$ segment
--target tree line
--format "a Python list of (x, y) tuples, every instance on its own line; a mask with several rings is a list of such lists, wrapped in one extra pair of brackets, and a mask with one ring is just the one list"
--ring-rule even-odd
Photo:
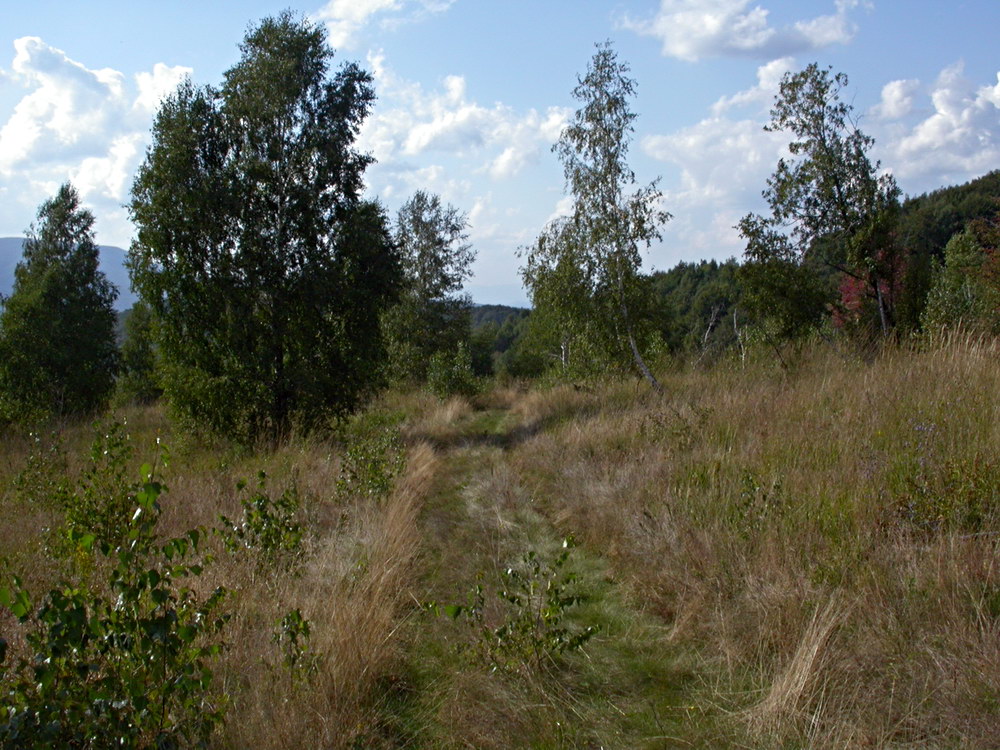
[(364, 173), (373, 160), (354, 145), (375, 98), (371, 75), (352, 62), (336, 66), (322, 27), (285, 13), (252, 27), (240, 47), (242, 55), (217, 87), (186, 80), (161, 104), (128, 206), (137, 233), (127, 255), (131, 282), (140, 300), (131, 312), (122, 349), (115, 346), (113, 303), (117, 292), (98, 269), (93, 217), (69, 183), (41, 206), (0, 318), (0, 419), (11, 423), (92, 412), (113, 398), (166, 399), (176, 416), (192, 425), (245, 443), (279, 440), (293, 429), (322, 430), (353, 411), (388, 382), (428, 383), (441, 392), (472, 392), (478, 375), (563, 376), (631, 369), (659, 390), (654, 364), (667, 357), (762, 342), (780, 354), (784, 344), (812, 336), (888, 340), (922, 330), (957, 324), (997, 332), (1000, 280), (997, 270), (999, 172), (964, 187), (904, 201), (891, 174), (869, 156), (874, 140), (858, 128), (852, 107), (841, 100), (848, 78), (814, 64), (783, 77), (766, 129), (790, 134), (789, 157), (778, 162), (762, 193), (769, 212), (744, 216), (737, 226), (746, 243), (744, 262), (682, 264), (669, 272), (642, 273), (642, 255), (669, 219), (657, 181), (640, 186), (626, 160), (636, 117), (631, 104), (638, 85), (609, 43), (600, 44), (572, 94), (580, 106), (552, 149), (562, 163), (571, 212), (543, 228), (534, 244), (520, 251), (521, 271), (533, 310), (473, 328), (470, 301), (461, 291), (475, 259), (466, 214), (424, 190), (414, 193), (391, 220), (380, 203), (363, 197)]

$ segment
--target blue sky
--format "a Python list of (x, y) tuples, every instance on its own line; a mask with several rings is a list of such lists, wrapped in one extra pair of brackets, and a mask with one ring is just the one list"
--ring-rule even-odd
[(575, 106), (570, 93), (599, 41), (610, 39), (638, 82), (636, 134), (629, 157), (641, 183), (660, 177), (664, 208), (675, 216), (646, 256), (647, 268), (667, 269), (682, 260), (739, 256), (743, 249), (732, 227), (742, 214), (762, 208), (760, 192), (787, 144), (784, 137), (761, 130), (782, 73), (816, 61), (849, 75), (848, 97), (867, 132), (876, 138), (875, 154), (909, 195), (964, 181), (1000, 167), (1000, 3), (995, 0), (794, 0), (340, 0), (305, 2), (228, 1), (192, 2), (0, 0), (0, 236), (23, 234), (39, 204), (70, 178), (97, 217), (98, 242), (127, 247), (133, 233), (123, 206), (135, 171), (143, 157), (157, 103), (187, 73), (198, 83), (219, 84), (222, 73), (239, 59), (238, 45), (250, 24), (288, 7), (325, 25), (340, 60), (356, 60), (373, 73), (379, 99), (358, 144), (379, 160), (368, 172), (368, 193), (382, 200), (392, 213), (416, 189), (431, 190), (469, 215), (471, 238), (479, 254), (467, 290), (477, 302), (525, 304), (515, 251), (532, 241), (544, 224), (566, 207), (561, 169), (549, 149)]

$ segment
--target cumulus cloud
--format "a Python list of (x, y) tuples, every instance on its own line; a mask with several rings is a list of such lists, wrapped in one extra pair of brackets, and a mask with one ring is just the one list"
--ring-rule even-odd
[[(783, 74), (792, 68), (792, 59), (782, 58), (758, 67), (756, 86), (718, 100), (713, 106), (710, 116), (692, 125), (669, 133), (646, 136), (639, 144), (646, 155), (677, 168), (680, 176), (664, 190), (663, 207), (676, 217), (666, 226), (664, 237), (669, 246), (683, 249), (685, 256), (717, 257), (742, 254), (743, 244), (734, 227), (742, 215), (763, 208), (760, 193), (779, 158), (787, 156), (788, 135), (763, 130), (768, 118), (767, 114)], [(749, 107), (745, 117), (733, 117), (731, 110)]]
[(371, 54), (368, 59), (381, 96), (375, 110), (363, 127), (359, 140), (360, 147), (371, 152), (380, 163), (398, 175), (414, 160), (460, 160), (465, 171), (485, 173), (496, 181), (512, 177), (540, 159), (541, 152), (557, 139), (570, 114), (568, 108), (550, 107), (542, 113), (532, 108), (521, 113), (499, 102), (486, 106), (468, 98), (464, 76), (448, 75), (437, 90), (426, 90), (421, 85), (402, 79), (387, 67), (382, 54)]
[(707, 257), (742, 253), (742, 243), (733, 227), (747, 211), (760, 209), (760, 192), (780, 157), (787, 156), (788, 137), (783, 134), (763, 131), (763, 119), (750, 118), (737, 120), (722, 116), (713, 116), (669, 134), (649, 136), (642, 140), (641, 147), (648, 156), (679, 168), (680, 176), (676, 185), (664, 191), (663, 207), (675, 216), (665, 230), (671, 244), (700, 252)]
[(360, 32), (376, 18), (380, 18), (383, 26), (391, 27), (428, 14), (444, 12), (453, 4), (454, 0), (329, 0), (315, 15), (315, 19), (325, 24), (328, 32), (328, 41), (334, 47), (353, 47)]
[(758, 68), (757, 73), (758, 85), (730, 96), (722, 96), (712, 107), (712, 115), (719, 116), (731, 109), (750, 105), (770, 107), (779, 89), (783, 76), (794, 69), (794, 60), (790, 57), (784, 57), (772, 61)]
[(914, 79), (894, 80), (884, 85), (882, 90), (880, 103), (872, 109), (875, 116), (883, 120), (896, 120), (901, 119), (909, 115), (913, 108), (913, 96), (919, 86), (919, 81)]
[(118, 70), (89, 68), (36, 37), (24, 37), (14, 41), (15, 56), (5, 78), (26, 91), (5, 123), (0, 123), (0, 174), (8, 187), (8, 197), (0, 208), (0, 222), (14, 232), (26, 226), (42, 201), (50, 197), (59, 184), (70, 178), (76, 185), (83, 201), (96, 212), (99, 241), (123, 244), (132, 233), (121, 205), (125, 201), (132, 177), (145, 149), (152, 117), (162, 97), (173, 90), (190, 69), (157, 64), (152, 71), (140, 73), (130, 79)]
[(660, 39), (663, 55), (693, 62), (707, 57), (730, 56), (770, 59), (849, 42), (858, 28), (849, 13), (861, 4), (861, 0), (835, 0), (833, 13), (799, 21), (780, 27), (771, 26), (768, 10), (758, 5), (750, 7), (750, 0), (661, 0), (659, 11), (651, 18), (640, 20), (627, 17), (621, 25), (640, 34)]
[[(927, 189), (921, 180), (928, 178), (939, 180), (944, 176), (951, 180), (965, 180), (996, 168), (1000, 161), (1000, 71), (995, 84), (976, 87), (965, 77), (963, 63), (957, 63), (942, 70), (930, 91), (931, 113), (888, 141), (885, 159), (898, 177), (909, 180), (921, 189)], [(887, 95), (884, 88), (879, 111), (888, 117), (890, 113), (901, 118), (913, 109), (912, 95), (919, 84), (910, 81), (910, 86), (902, 93), (890, 91), (887, 98), (890, 103), (902, 102), (898, 109), (886, 108)]]

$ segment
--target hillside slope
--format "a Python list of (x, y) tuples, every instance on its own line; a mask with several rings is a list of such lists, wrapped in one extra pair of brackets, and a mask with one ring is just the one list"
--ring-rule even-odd
[[(100, 268), (120, 292), (115, 304), (115, 309), (120, 311), (127, 310), (135, 303), (136, 298), (131, 289), (128, 273), (125, 267), (126, 251), (118, 247), (105, 245), (100, 245)], [(23, 238), (19, 237), (1, 237), (0, 242), (0, 295), (9, 295), (13, 287), (15, 266), (23, 259)]]

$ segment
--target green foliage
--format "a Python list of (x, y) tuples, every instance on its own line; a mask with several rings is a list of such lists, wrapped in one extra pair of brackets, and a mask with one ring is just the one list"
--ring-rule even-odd
[(744, 275), (748, 296), (758, 309), (773, 308), (788, 336), (800, 332), (805, 324), (816, 319), (817, 285), (815, 281), (801, 293), (794, 294), (807, 279), (806, 261), (813, 255), (863, 284), (867, 294), (874, 298), (883, 334), (894, 324), (895, 283), (899, 250), (895, 243), (899, 191), (890, 173), (880, 174), (880, 165), (867, 157), (874, 141), (854, 125), (853, 107), (840, 101), (840, 93), (848, 84), (845, 74), (833, 74), (814, 63), (799, 72), (784, 75), (765, 131), (790, 133), (794, 139), (788, 147), (793, 160), (780, 159), (763, 195), (772, 212), (769, 218), (748, 214), (738, 226), (747, 243), (746, 257), (753, 272)]
[(443, 399), (453, 395), (472, 396), (478, 391), (478, 385), (473, 368), (471, 356), (468, 348), (464, 342), (459, 342), (457, 346), (453, 352), (437, 352), (432, 356), (428, 365), (427, 378), (427, 386), (438, 398)]
[(993, 527), (1000, 504), (1000, 467), (984, 456), (977, 454), (970, 458), (945, 460), (940, 465), (920, 463), (896, 482), (894, 494), (895, 510), (899, 518), (923, 531), (954, 530), (974, 533)]
[[(503, 377), (530, 378), (542, 375), (546, 367), (546, 357), (544, 348), (535, 332), (531, 321), (535, 311), (523, 311), (523, 314), (512, 315), (506, 318), (494, 335), (491, 347), (492, 351), (492, 373)], [(474, 359), (472, 364), (476, 367)]]
[(303, 617), (300, 610), (296, 608), (284, 614), (278, 622), (271, 642), (278, 645), (282, 653), (282, 663), (292, 676), (293, 680), (303, 680), (318, 669), (318, 655), (309, 651), (309, 642), (311, 634), (311, 623)]
[(744, 291), (743, 306), (765, 335), (774, 342), (786, 339), (799, 339), (820, 327), (833, 293), (811, 261), (799, 258), (787, 239), (759, 217), (745, 217), (740, 224), (740, 232), (747, 241), (746, 260), (738, 271), (738, 278)]
[(364, 171), (373, 159), (354, 150), (353, 143), (374, 99), (370, 75), (353, 64), (344, 64), (333, 76), (328, 73), (333, 55), (321, 26), (294, 19), (288, 11), (251, 29), (241, 45), (242, 59), (224, 75), (223, 86), (198, 88), (188, 80), (162, 104), (153, 128), (153, 143), (134, 183), (130, 211), (139, 233), (128, 254), (133, 286), (154, 312), (157, 350), (162, 362), (162, 385), (174, 408), (195, 423), (243, 442), (280, 438), (294, 426), (304, 430), (328, 427), (330, 420), (345, 416), (377, 387), (385, 356), (379, 316), (396, 298), (400, 280), (399, 262), (381, 206), (360, 199)]
[(938, 423), (928, 420), (914, 420), (911, 424), (912, 431), (894, 459), (894, 464), (887, 474), (888, 494), (891, 499), (890, 509), (897, 519), (921, 531), (955, 531), (975, 533), (994, 527), (1000, 505), (1000, 468), (994, 458), (976, 450), (958, 456), (948, 449)]
[[(257, 490), (241, 501), (242, 517), (237, 523), (224, 516), (220, 517), (221, 528), (216, 530), (221, 537), (226, 548), (233, 553), (241, 549), (252, 551), (256, 557), (257, 564), (271, 566), (282, 564), (290, 568), (302, 550), (303, 529), (295, 517), (301, 505), (297, 490), (293, 485), (273, 501), (266, 491), (266, 474), (262, 470), (258, 475)], [(238, 489), (245, 490), (246, 484), (241, 482)]]
[(546, 668), (556, 665), (560, 656), (581, 649), (597, 632), (597, 627), (574, 628), (567, 620), (568, 611), (587, 599), (578, 589), (576, 576), (565, 570), (574, 541), (567, 537), (559, 554), (550, 562), (543, 560), (532, 550), (522, 557), (520, 565), (507, 568), (501, 574), (501, 586), (496, 592), (502, 611), (499, 625), (489, 624), (484, 587), (478, 583), (469, 595), (466, 605), (428, 605), (432, 611), (445, 614), (454, 619), (463, 618), (470, 628), (474, 639), (468, 650), (473, 658), (495, 670), (514, 672)]
[(12, 484), (15, 495), (22, 504), (40, 503), (61, 508), (65, 506), (65, 499), (72, 493), (72, 485), (67, 476), (68, 466), (67, 457), (58, 434), (53, 432), (46, 441), (39, 433), (33, 432), (29, 434), (31, 446), (24, 465), (14, 478)]
[(145, 404), (155, 402), (162, 394), (162, 389), (159, 385), (153, 327), (154, 323), (152, 311), (148, 304), (138, 301), (130, 310), (124, 324), (124, 339), (121, 349), (121, 369), (117, 385), (117, 401)]
[(61, 493), (60, 500), (64, 514), (64, 535), (72, 548), (74, 540), (86, 535), (93, 536), (95, 544), (111, 547), (121, 544), (126, 537), (131, 526), (130, 516), (135, 509), (135, 488), (128, 480), (128, 463), (132, 457), (132, 450), (124, 423), (110, 422), (97, 430), (97, 436), (92, 444), (88, 462), (72, 491)]
[(47, 443), (36, 434), (31, 434), (32, 446), (24, 466), (14, 479), (13, 486), (17, 497), (22, 503), (45, 504), (63, 513), (63, 523), (55, 531), (52, 550), (73, 557), (79, 550), (78, 539), (90, 536), (92, 545), (117, 545), (124, 539), (130, 526), (130, 517), (135, 508), (135, 486), (128, 480), (129, 464), (133, 454), (125, 424), (111, 421), (95, 427), (96, 434), (86, 461), (78, 476), (70, 477), (66, 455), (57, 436), (53, 435)]
[(648, 285), (641, 282), (641, 246), (660, 238), (660, 226), (671, 217), (656, 207), (661, 196), (656, 182), (638, 187), (626, 158), (636, 115), (630, 111), (630, 100), (635, 94), (636, 82), (628, 76), (629, 66), (619, 61), (609, 42), (600, 46), (572, 94), (581, 105), (553, 148), (562, 162), (567, 187), (573, 199), (572, 216), (549, 224), (527, 254), (521, 272), (533, 303), (532, 327), (542, 332), (558, 347), (556, 356), (564, 369), (569, 369), (572, 359), (587, 361), (592, 352), (623, 364), (630, 360), (655, 387), (659, 386), (640, 354), (650, 338), (647, 321), (650, 302)]
[(402, 471), (404, 459), (400, 437), (396, 425), (399, 419), (393, 415), (372, 411), (356, 418), (346, 429), (345, 446), (339, 477), (336, 484), (337, 494), (344, 499), (351, 497), (378, 500), (387, 496), (392, 489), (395, 479)]
[(897, 313), (899, 323), (908, 329), (915, 329), (919, 327), (933, 282), (932, 270), (943, 262), (946, 246), (953, 236), (962, 232), (971, 222), (987, 219), (995, 215), (1000, 194), (1000, 169), (963, 184), (941, 188), (932, 192), (909, 198), (902, 203), (898, 232), (900, 243), (907, 248), (910, 258), (904, 290)]
[(952, 237), (945, 248), (944, 265), (935, 269), (932, 284), (922, 318), (922, 324), (925, 330), (934, 330), (961, 325), (973, 331), (996, 332), (1000, 326), (1000, 287), (987, 271), (991, 265), (991, 259), (973, 231), (967, 230)]
[(713, 260), (696, 263), (681, 263), (666, 272), (656, 272), (647, 278), (656, 302), (657, 326), (670, 353), (720, 351), (736, 343), (738, 331), (750, 322), (741, 304), (743, 292), (738, 276), (740, 268), (734, 258), (721, 263)]
[(395, 230), (395, 241), (401, 253), (404, 287), (399, 303), (384, 315), (384, 327), (389, 345), (391, 375), (399, 381), (423, 381), (427, 376), (429, 360), (437, 352), (452, 352), (459, 343), (468, 341), (470, 333), (470, 303), (468, 298), (459, 294), (463, 283), (470, 275), (475, 252), (467, 241), (467, 217), (451, 205), (442, 205), (439, 196), (418, 191), (399, 208)]
[(33, 598), (16, 577), (12, 587), (0, 588), (0, 601), (24, 627), (29, 656), (20, 655), (2, 675), (0, 709), (0, 746), (24, 748), (79, 747), (169, 748), (204, 746), (223, 717), (223, 704), (212, 693), (211, 661), (222, 649), (217, 638), (228, 617), (217, 612), (225, 592), (218, 588), (204, 599), (182, 583), (201, 575), (204, 562), (194, 559), (203, 536), (199, 529), (163, 542), (155, 532), (160, 515), (158, 499), (165, 489), (144, 465), (140, 484), (130, 486), (135, 512), (127, 522), (125, 537), (114, 545), (87, 532), (70, 534), (81, 553), (98, 555), (107, 576), (103, 584), (90, 586), (65, 582), (50, 590), (36, 608)]
[(788, 506), (788, 501), (784, 494), (780, 480), (776, 480), (768, 486), (763, 485), (753, 473), (745, 471), (743, 476), (740, 494), (732, 508), (731, 521), (736, 530), (745, 541), (752, 542), (760, 537), (761, 533), (768, 531), (784, 514)]
[(118, 292), (98, 268), (99, 250), (93, 235), (94, 216), (81, 206), (76, 190), (68, 183), (39, 208), (37, 224), (29, 229), (22, 262), (17, 265), (12, 295), (4, 300), (0, 321), (0, 419), (28, 423), (52, 415), (59, 416), (92, 412), (105, 404), (113, 386), (117, 360), (113, 304)]
[(518, 361), (522, 356), (524, 348), (524, 338), (527, 331), (527, 321), (532, 312), (526, 309), (499, 305), (476, 305), (471, 309), (472, 329), (470, 348), (473, 371), (478, 377), (486, 377), (499, 374), (516, 376), (534, 374), (529, 372), (514, 372), (520, 369)]

